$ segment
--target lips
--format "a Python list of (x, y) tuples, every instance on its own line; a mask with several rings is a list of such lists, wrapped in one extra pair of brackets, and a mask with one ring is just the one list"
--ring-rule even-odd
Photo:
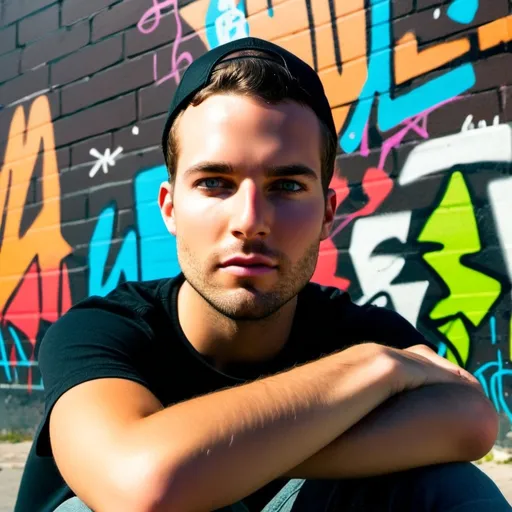
[(251, 256), (237, 256), (226, 260), (219, 265), (224, 268), (233, 266), (242, 267), (267, 267), (272, 268), (277, 267), (273, 260), (267, 257), (259, 255), (253, 255)]
[(277, 266), (271, 258), (259, 255), (251, 255), (247, 256), (238, 256), (230, 258), (222, 262), (220, 266), (221, 270), (235, 276), (242, 277), (255, 277), (270, 273), (276, 270)]

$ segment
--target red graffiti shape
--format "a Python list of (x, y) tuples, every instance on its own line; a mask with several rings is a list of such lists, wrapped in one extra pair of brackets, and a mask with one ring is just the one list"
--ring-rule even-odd
[[(336, 275), (337, 263), (337, 249), (332, 239), (332, 235), (320, 244), (320, 251), (318, 261), (312, 281), (327, 286), (334, 286), (344, 290), (348, 289), (351, 282), (347, 279)], [(343, 203), (349, 194), (348, 182), (346, 178), (338, 176), (336, 173), (331, 182), (330, 187), (336, 191), (337, 207)]]
[[(71, 307), (71, 298), (69, 280), (67, 267), (64, 263), (61, 270), (49, 271), (42, 273), (36, 257), (9, 301), (2, 319), (4, 325), (11, 324), (26, 335), (32, 346), (32, 353), (25, 355), (30, 361), (34, 361), (34, 351), (37, 337), (40, 327), (41, 321), (54, 322), (66, 311)], [(17, 363), (17, 356), (14, 345), (9, 356), (13, 369)], [(32, 380), (32, 369), (30, 366), (27, 385), (30, 392)]]
[(381, 205), (391, 192), (393, 188), (393, 181), (384, 170), (376, 168), (369, 168), (364, 175), (361, 185), (364, 192), (368, 199), (367, 203), (359, 210), (347, 216), (342, 214), (335, 216), (339, 220), (343, 219), (333, 231), (331, 236), (333, 237), (340, 232), (355, 219), (373, 214)]

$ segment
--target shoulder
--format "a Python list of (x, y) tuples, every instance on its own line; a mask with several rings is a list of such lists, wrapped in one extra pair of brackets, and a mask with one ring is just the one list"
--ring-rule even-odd
[(120, 313), (130, 311), (137, 314), (141, 314), (146, 310), (159, 306), (163, 302), (168, 300), (171, 291), (176, 282), (180, 278), (169, 278), (143, 282), (126, 282), (119, 285), (105, 296), (92, 296), (82, 300), (72, 307), (69, 311), (73, 311), (87, 309), (105, 309), (119, 312)]
[(359, 305), (352, 300), (349, 293), (334, 287), (325, 286), (310, 282), (302, 292), (302, 302), (314, 315), (316, 325), (321, 324), (336, 339), (343, 339), (345, 343), (355, 343), (369, 341), (399, 348), (404, 348), (418, 344), (426, 344), (435, 350), (435, 344), (430, 342), (407, 320), (396, 311), (370, 304)]
[(138, 350), (144, 350), (144, 341), (152, 340), (156, 317), (161, 317), (170, 293), (175, 282), (175, 278), (155, 281), (123, 283), (104, 297), (94, 296), (84, 299), (73, 306), (47, 330), (37, 351), (37, 356), (42, 371), (55, 367), (54, 362), (58, 360), (67, 361), (87, 357), (92, 358), (101, 354), (106, 356), (109, 350), (117, 353), (133, 353)]

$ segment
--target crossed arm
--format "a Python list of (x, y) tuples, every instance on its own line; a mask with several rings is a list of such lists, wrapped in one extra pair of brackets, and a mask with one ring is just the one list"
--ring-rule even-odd
[(239, 500), (280, 476), (327, 478), (372, 475), (440, 462), (477, 459), (491, 448), (496, 436), (497, 418), (492, 406), (480, 390), (456, 376), (456, 370), (447, 371), (441, 368), (444, 363), (429, 364), (411, 352), (391, 350), (372, 344), (363, 344), (269, 378), (186, 401), (164, 409), (155, 397), (143, 386), (121, 379), (101, 379), (83, 383), (65, 393), (56, 403), (50, 418), (50, 438), (57, 466), (68, 484), (89, 507), (97, 511), (129, 508), (135, 510), (213, 510)]
[(437, 384), (404, 392), (389, 399), (324, 448), (288, 472), (286, 476), (293, 478), (316, 478), (320, 479), (362, 477), (388, 473), (438, 463), (477, 460), (490, 450), (497, 435), (497, 418), (492, 404), (480, 391), (466, 384)]

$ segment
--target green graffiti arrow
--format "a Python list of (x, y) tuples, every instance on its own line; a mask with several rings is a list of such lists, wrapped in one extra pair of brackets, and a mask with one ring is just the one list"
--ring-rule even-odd
[[(461, 263), (461, 256), (478, 253), (481, 249), (480, 238), (470, 195), (461, 172), (454, 172), (451, 176), (443, 198), (426, 223), (418, 238), (418, 242), (435, 242), (443, 245), (442, 249), (424, 254), (423, 258), (444, 282), (449, 291), (449, 295), (438, 302), (430, 312), (430, 318), (434, 320), (448, 319), (437, 328), (452, 342), (464, 364), (467, 363), (470, 346), (470, 337), (460, 315), (464, 316), (477, 328), (501, 293), (501, 283), (493, 278)], [(448, 358), (456, 362), (455, 356), (448, 350)]]

